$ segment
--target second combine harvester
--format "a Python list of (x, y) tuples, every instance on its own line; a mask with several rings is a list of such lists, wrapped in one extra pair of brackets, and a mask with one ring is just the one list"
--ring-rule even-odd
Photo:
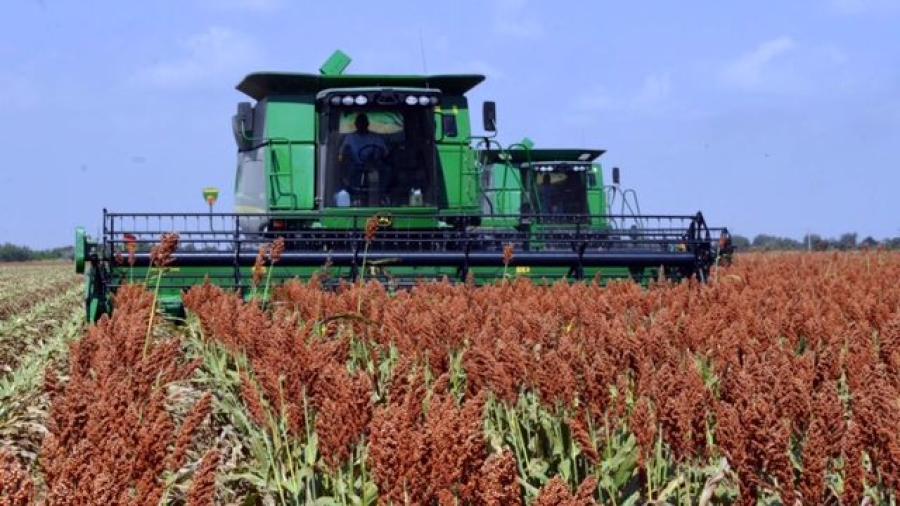
[[(566, 234), (586, 228), (596, 237), (607, 237), (610, 246), (625, 234), (631, 239), (633, 247), (647, 247), (638, 240), (645, 236), (652, 238), (660, 224), (671, 225), (670, 217), (641, 215), (636, 191), (619, 186), (619, 168), (612, 169), (613, 181), (611, 185), (604, 185), (602, 165), (597, 160), (605, 151), (593, 149), (535, 149), (529, 138), (505, 148), (479, 150), (479, 156), (482, 166), (481, 186), (483, 191), (482, 229), (526, 228), (535, 233), (547, 234)], [(582, 276), (594, 278), (598, 273), (606, 280), (629, 277), (639, 282), (659, 277), (659, 266), (649, 267), (634, 264), (620, 267), (588, 267), (583, 269)], [(521, 266), (515, 268), (515, 275), (552, 279), (571, 275), (564, 267), (539, 267)], [(684, 276), (683, 271), (669, 273), (674, 277)], [(727, 230), (713, 230), (727, 238)], [(680, 223), (682, 217), (671, 217)], [(533, 248), (541, 248), (541, 244), (533, 244)]]
[[(236, 87), (256, 102), (240, 102), (232, 123), (239, 154), (234, 193), (237, 213), (121, 213), (104, 211), (101, 240), (91, 240), (81, 228), (76, 231), (76, 269), (87, 274), (86, 311), (92, 320), (112, 310), (112, 296), (121, 284), (146, 278), (152, 267), (151, 247), (166, 233), (178, 233), (179, 242), (159, 286), (160, 301), (167, 310), (179, 310), (183, 290), (206, 281), (248, 294), (259, 247), (283, 237), (286, 247), (274, 271), (273, 283), (292, 278), (307, 279), (327, 268), (329, 280), (377, 278), (394, 285), (410, 285), (422, 279), (473, 279), (478, 283), (490, 282), (506, 275), (582, 279), (606, 268), (638, 275), (661, 267), (669, 277), (705, 279), (715, 258), (716, 230), (708, 228), (701, 214), (682, 216), (640, 216), (641, 229), (620, 227), (620, 217), (609, 216), (604, 206), (518, 209), (484, 214), (482, 175), (487, 162), (515, 163), (515, 150), (477, 150), (497, 143), (473, 134), (467, 93), (485, 78), (480, 75), (356, 75), (343, 73), (350, 59), (338, 50), (317, 73), (252, 73)], [(496, 132), (495, 103), (483, 103), (484, 131)], [(571, 165), (571, 171), (589, 167), (595, 152)]]

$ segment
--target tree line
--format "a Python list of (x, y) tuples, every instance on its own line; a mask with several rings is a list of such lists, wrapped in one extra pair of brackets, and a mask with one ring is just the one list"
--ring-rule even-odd
[(761, 251), (788, 250), (835, 251), (845, 251), (861, 249), (889, 249), (896, 250), (900, 249), (900, 237), (888, 238), (880, 240), (868, 236), (860, 240), (857, 233), (845, 233), (835, 238), (828, 238), (815, 234), (809, 234), (798, 240), (793, 238), (766, 234), (757, 234), (752, 240), (747, 237), (739, 235), (732, 235), (732, 242), (738, 251), (756, 250)]
[(73, 259), (73, 246), (60, 247), (48, 249), (35, 249), (25, 246), (17, 245), (10, 243), (0, 244), (0, 262), (20, 262), (25, 261), (48, 260)]

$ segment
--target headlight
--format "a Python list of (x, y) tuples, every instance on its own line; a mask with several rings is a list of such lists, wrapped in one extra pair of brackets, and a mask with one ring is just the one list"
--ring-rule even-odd
[(405, 102), (406, 104), (411, 106), (417, 104), (417, 98), (414, 96), (410, 95), (406, 97)]
[(343, 105), (347, 106), (351, 106), (354, 102), (354, 98), (348, 95), (343, 97), (341, 101)]
[(438, 103), (438, 97), (436, 96), (432, 96), (431, 98), (430, 96), (430, 101), (431, 105), (437, 105)]
[(339, 105), (341, 101), (341, 97), (339, 96), (332, 96), (330, 100), (330, 103), (333, 105)]
[(355, 104), (359, 106), (361, 106), (365, 105), (368, 101), (367, 97), (363, 95), (357, 95), (355, 99)]
[(425, 96), (419, 96), (418, 101), (419, 105), (425, 106), (429, 104), (430, 102), (429, 97)]

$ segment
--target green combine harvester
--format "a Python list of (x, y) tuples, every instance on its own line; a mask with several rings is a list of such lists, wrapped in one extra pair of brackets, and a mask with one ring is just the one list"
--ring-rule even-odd
[[(356, 75), (343, 73), (351, 59), (338, 50), (316, 73), (250, 73), (236, 87), (254, 102), (239, 102), (232, 124), (238, 154), (234, 213), (211, 212), (218, 193), (204, 189), (210, 213), (122, 213), (103, 210), (102, 236), (96, 240), (76, 229), (76, 270), (87, 274), (86, 312), (91, 321), (112, 310), (112, 294), (126, 282), (158, 280), (161, 305), (174, 313), (181, 309), (181, 294), (190, 287), (207, 281), (250, 297), (261, 297), (252, 281), (259, 248), (281, 238), (286, 249), (268, 274), (273, 284), (318, 276), (335, 285), (343, 280), (378, 279), (393, 287), (410, 286), (422, 280), (449, 279), (486, 283), (516, 273), (533, 277), (584, 279), (603, 267), (636, 271), (662, 268), (672, 277), (705, 279), (716, 257), (717, 230), (708, 228), (702, 216), (639, 216), (643, 223), (654, 223), (654, 227), (624, 234), (614, 216), (607, 216), (602, 197), (589, 183), (585, 201), (560, 208), (532, 207), (527, 213), (510, 203), (485, 214), (482, 180), (488, 157), (477, 147), (496, 145), (491, 136), (474, 135), (466, 94), (485, 79), (480, 75)], [(160, 277), (150, 250), (166, 233), (178, 233), (178, 246)], [(483, 103), (483, 130), (496, 133), (495, 103)], [(535, 203), (533, 182), (521, 194)], [(596, 173), (586, 171), (578, 177), (589, 181), (598, 182)], [(590, 167), (592, 159), (579, 160), (572, 167)], [(516, 157), (516, 150), (496, 150)]]
[[(636, 247), (646, 247), (637, 242), (642, 238), (652, 239), (659, 231), (651, 225), (670, 225), (666, 216), (642, 216), (636, 192), (632, 189), (623, 189), (620, 185), (618, 168), (613, 168), (613, 185), (604, 185), (602, 165), (596, 160), (606, 151), (593, 149), (533, 149), (529, 138), (508, 149), (483, 149), (478, 152), (483, 167), (481, 181), (483, 192), (482, 229), (527, 229), (537, 235), (548, 235), (555, 232), (566, 234), (585, 228), (597, 236), (605, 235), (608, 239), (618, 241), (625, 235), (634, 242)], [(593, 267), (584, 269), (584, 277), (596, 278), (599, 273), (601, 280), (631, 278), (641, 283), (659, 276), (658, 266), (650, 267), (635, 264), (624, 267)], [(560, 267), (532, 268), (525, 266), (516, 268), (515, 275), (542, 279), (556, 279), (571, 274)], [(670, 272), (668, 277), (676, 278), (690, 273), (677, 270)], [(541, 247), (537, 244), (532, 244), (533, 250)]]

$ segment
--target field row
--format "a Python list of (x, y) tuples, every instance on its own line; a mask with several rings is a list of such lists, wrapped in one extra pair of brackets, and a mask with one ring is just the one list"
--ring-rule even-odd
[(26, 312), (34, 306), (84, 283), (82, 277), (75, 275), (71, 264), (67, 263), (45, 262), (0, 265), (0, 322), (9, 319)]
[(67, 290), (55, 293), (44, 299), (40, 299), (28, 310), (4, 321), (0, 321), (0, 379), (16, 370), (20, 362), (32, 352), (45, 347), (48, 339), (52, 339), (58, 329), (65, 326), (68, 321), (77, 317), (83, 318), (83, 294), (80, 286), (73, 287), (69, 286)]
[[(68, 345), (81, 335), (83, 327), (83, 293), (71, 281), (45, 294), (39, 288), (27, 295), (35, 300), (28, 309), (0, 322), (0, 504), (16, 503), (15, 495), (2, 482), (10, 480), (9, 467), (21, 469), (23, 465), (33, 465), (47, 430), (46, 425), (49, 409), (49, 397), (44, 391), (43, 382), (46, 371), (64, 371)], [(28, 269), (29, 276), (40, 277), (46, 275), (52, 278), (61, 272), (57, 265), (44, 264), (36, 269)], [(35, 282), (32, 287), (40, 286)]]
[(0, 262), (0, 288), (6, 288), (11, 283), (16, 283), (22, 280), (32, 278), (45, 279), (49, 276), (58, 276), (65, 275), (74, 276), (74, 271), (72, 263), (68, 262), (56, 262), (47, 261), (45, 262), (18, 262), (4, 263)]
[(67, 314), (60, 314), (60, 318), (50, 326), (43, 327), (46, 333), (40, 338), (40, 346), (33, 346), (16, 358), (15, 364), (4, 364), (5, 371), (0, 375), (0, 449), (13, 455), (32, 463), (36, 458), (46, 431), (46, 424), (49, 408), (49, 397), (45, 393), (43, 387), (44, 378), (48, 371), (63, 372), (69, 344), (80, 336), (83, 328), (83, 313), (80, 306), (70, 303)]

